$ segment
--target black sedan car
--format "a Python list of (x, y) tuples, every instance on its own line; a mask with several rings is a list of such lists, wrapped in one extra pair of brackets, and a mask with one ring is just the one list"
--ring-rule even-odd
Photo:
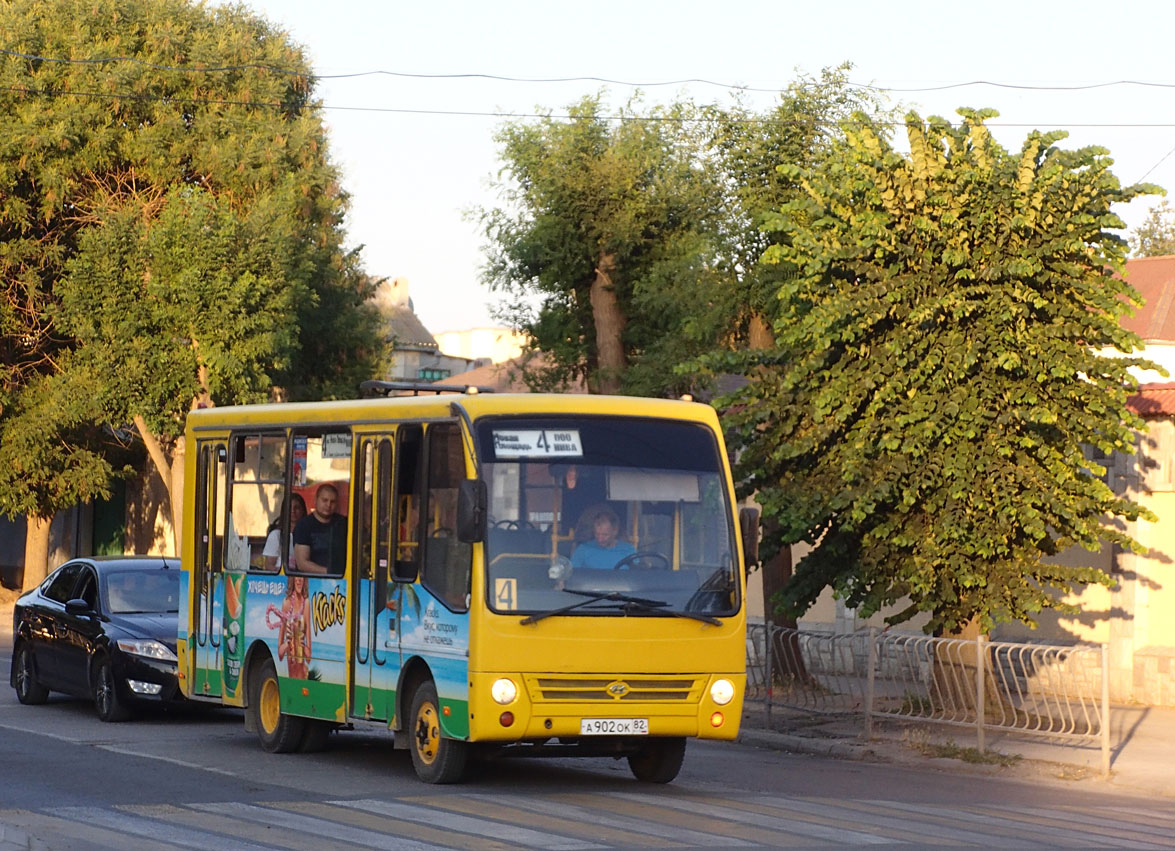
[(157, 557), (102, 557), (73, 559), (55, 570), (39, 587), (20, 596), (14, 607), (12, 670), (10, 680), (22, 704), (44, 704), (51, 690), (94, 700), (99, 718), (108, 722), (128, 719), (133, 703), (179, 700), (176, 651), (180, 568), (177, 559)]

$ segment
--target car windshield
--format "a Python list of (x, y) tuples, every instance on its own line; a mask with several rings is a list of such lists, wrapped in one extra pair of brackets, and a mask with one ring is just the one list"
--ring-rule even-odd
[(582, 616), (679, 616), (681, 612), (708, 617), (733, 614), (740, 605), (730, 510), (718, 443), (711, 431), (698, 424), (641, 419), (560, 417), (524, 420), (500, 419), (478, 425), (479, 453), (489, 494), (486, 552), (488, 603), (494, 611), (527, 614)]
[(106, 575), (105, 589), (108, 611), (113, 614), (176, 613), (179, 607), (179, 570), (161, 568), (157, 570), (134, 570), (113, 572)]

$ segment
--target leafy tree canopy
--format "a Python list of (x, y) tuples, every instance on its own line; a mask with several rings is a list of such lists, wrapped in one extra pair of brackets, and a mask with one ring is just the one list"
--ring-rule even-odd
[(1146, 219), (1131, 235), (1130, 244), (1134, 254), (1139, 257), (1151, 257), (1175, 254), (1175, 212), (1166, 199), (1151, 208)]
[[(799, 77), (772, 109), (760, 114), (741, 105), (700, 107), (688, 102), (645, 108), (639, 98), (607, 117), (601, 96), (586, 98), (570, 109), (570, 119), (511, 123), (498, 134), (502, 161), (501, 206), (481, 213), (490, 244), (484, 278), (490, 287), (506, 295), (500, 315), (532, 336), (534, 348), (546, 353), (545, 370), (528, 376), (537, 389), (584, 378), (592, 390), (651, 395), (674, 394), (694, 388), (699, 379), (697, 357), (716, 348), (737, 348), (751, 342), (778, 309), (771, 282), (776, 272), (756, 264), (768, 241), (760, 229), (765, 216), (799, 191), (795, 179), (777, 170), (779, 163), (815, 165), (837, 133), (838, 122), (858, 110), (880, 113), (883, 105), (848, 84), (848, 65), (824, 71), (818, 78)], [(606, 295), (615, 297), (614, 310), (600, 309)]]
[(657, 344), (672, 328), (678, 309), (651, 308), (660, 281), (706, 274), (701, 261), (707, 256), (706, 229), (718, 196), (710, 174), (697, 161), (698, 146), (690, 120), (694, 110), (686, 104), (649, 110), (650, 120), (638, 120), (639, 99), (621, 110), (617, 121), (603, 116), (600, 97), (589, 97), (570, 108), (570, 120), (544, 119), (538, 122), (507, 125), (497, 136), (507, 179), (499, 184), (504, 206), (481, 214), (490, 242), (485, 278), (490, 287), (509, 295), (503, 317), (532, 335), (536, 347), (550, 356), (545, 374), (532, 376), (538, 386), (556, 386), (582, 378), (596, 390), (645, 387), (650, 377), (630, 374), (634, 354)]
[[(164, 460), (188, 410), (199, 401), (219, 404), (259, 400), (276, 384), (298, 399), (351, 394), (379, 350), (375, 312), (363, 304), (371, 286), (343, 245), (342, 225), (346, 202), (329, 159), (320, 112), (313, 100), (309, 62), (287, 36), (241, 6), (213, 7), (185, 0), (134, 0), (98, 5), (85, 0), (6, 0), (0, 22), (0, 43), (10, 52), (0, 58), (0, 280), (6, 296), (1, 314), (0, 441), (38, 433), (33, 413), (44, 408), (17, 398), (38, 376), (62, 376), (55, 392), (85, 392), (94, 417), (115, 431), (134, 422), (145, 441), (163, 448), (151, 457)], [(29, 479), (28, 494), (57, 492)], [(86, 383), (64, 376), (71, 369), (90, 377)], [(0, 504), (28, 504), (15, 492)], [(61, 504), (42, 504), (39, 510), (49, 514)]]
[(785, 204), (769, 223), (776, 241), (763, 260), (784, 270), (774, 348), (739, 363), (751, 382), (735, 396), (730, 419), (742, 485), (780, 526), (773, 547), (804, 541), (818, 546), (798, 564), (782, 601), (792, 613), (804, 612), (827, 586), (866, 615), (903, 601), (891, 624), (925, 612), (929, 630), (950, 632), (976, 620), (983, 629), (1012, 618), (1028, 622), (1045, 607), (1061, 607), (1053, 591), (1110, 579), (1095, 569), (1064, 567), (1047, 559), (1073, 544), (1096, 550), (1105, 541), (1136, 546), (1106, 520), (1150, 516), (1140, 506), (1112, 492), (1082, 447), (1109, 452), (1132, 452), (1132, 430), (1143, 425), (1125, 404), (1136, 384), (1127, 370), (1143, 360), (1098, 355), (1107, 346), (1128, 353), (1139, 341), (1118, 323), (1139, 297), (1120, 277), (1126, 252), (1111, 205), (1154, 189), (1147, 186), (1120, 187), (1104, 149), (1063, 150), (1055, 145), (1065, 134), (1032, 132), (1017, 153), (997, 145), (983, 123), (994, 111), (960, 110), (962, 125), (908, 115), (909, 154), (897, 152), (886, 132), (859, 115), (819, 169), (782, 169), (803, 186), (803, 196)]

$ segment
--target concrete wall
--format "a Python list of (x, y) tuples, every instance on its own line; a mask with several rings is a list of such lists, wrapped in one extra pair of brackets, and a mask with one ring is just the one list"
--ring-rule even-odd
[(444, 354), (467, 359), (473, 361), (487, 358), (494, 364), (506, 362), (520, 356), (525, 339), (524, 335), (514, 330), (502, 327), (487, 327), (434, 333), (439, 348)]

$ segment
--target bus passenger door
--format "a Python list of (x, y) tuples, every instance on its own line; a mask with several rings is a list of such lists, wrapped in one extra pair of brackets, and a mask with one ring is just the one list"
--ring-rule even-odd
[(198, 451), (195, 533), (196, 537), (195, 564), (191, 579), (194, 587), (189, 591), (195, 601), (189, 641), (194, 643), (195, 660), (191, 690), (194, 695), (221, 695), (221, 608), (217, 594), (222, 576), (223, 543), (227, 481), (227, 450), (224, 441), (201, 441)]
[(353, 635), (351, 712), (353, 716), (373, 720), (389, 720), (391, 701), (400, 667), (399, 647), (396, 632), (395, 602), (388, 587), (389, 562), (392, 548), (393, 440), (389, 435), (363, 436), (359, 450), (357, 472), (361, 480), (354, 489), (355, 501), (354, 509), (356, 537), (354, 550), (357, 558), (352, 587)]

